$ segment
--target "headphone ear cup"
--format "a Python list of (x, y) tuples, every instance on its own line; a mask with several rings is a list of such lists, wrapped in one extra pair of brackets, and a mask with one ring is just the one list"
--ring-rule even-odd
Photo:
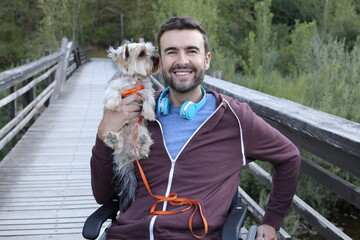
[(169, 93), (169, 88), (166, 88), (161, 94), (158, 99), (157, 109), (158, 113), (164, 115), (168, 115), (169, 113), (169, 107), (170, 109), (169, 103), (169, 99), (167, 97), (168, 91)]
[(191, 101), (186, 101), (181, 107), (180, 111), (180, 115), (182, 118), (189, 119), (189, 120), (194, 118), (197, 112), (197, 108), (196, 104), (195, 104)]
[(169, 114), (169, 99), (167, 98), (163, 98), (160, 103), (159, 108), (160, 108), (160, 112), (161, 114), (166, 116), (167, 115)]
[(206, 102), (206, 92), (204, 88), (202, 87), (201, 86), (201, 90), (203, 94), (203, 97), (199, 103), (195, 103), (191, 101), (187, 101), (181, 105), (180, 113), (179, 113), (182, 118), (189, 119), (189, 120), (193, 119), (199, 110), (203, 107)]

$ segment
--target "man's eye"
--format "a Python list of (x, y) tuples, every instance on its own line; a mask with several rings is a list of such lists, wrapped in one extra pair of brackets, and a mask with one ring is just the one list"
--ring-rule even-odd
[(167, 54), (169, 55), (173, 55), (177, 53), (174, 51), (168, 51)]

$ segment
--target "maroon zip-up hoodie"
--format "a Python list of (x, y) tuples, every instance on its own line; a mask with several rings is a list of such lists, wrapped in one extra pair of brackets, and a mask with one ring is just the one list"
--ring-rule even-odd
[[(273, 187), (262, 223), (279, 229), (285, 216), (288, 212), (296, 187), (300, 164), (300, 155), (296, 147), (286, 138), (254, 113), (246, 103), (240, 103), (231, 98), (211, 91), (217, 99), (217, 108), (215, 112), (195, 133), (188, 142), (176, 160), (172, 160), (165, 147), (160, 121), (155, 121), (148, 124), (154, 144), (151, 146), (149, 158), (140, 161), (142, 167), (148, 180), (152, 193), (163, 196), (167, 193), (177, 193), (179, 197), (197, 200), (201, 205), (209, 226), (209, 231), (203, 239), (220, 239), (222, 225), (226, 220), (227, 212), (240, 180), (240, 172), (243, 166), (243, 152), (247, 163), (254, 160), (269, 161), (274, 166), (273, 181)], [(136, 199), (131, 206), (125, 213), (121, 213), (116, 223), (107, 230), (107, 239), (124, 239), (128, 240), (153, 239), (194, 239), (189, 229), (188, 220), (194, 209), (185, 212), (172, 215), (153, 215), (149, 213), (151, 207), (156, 201), (147, 191), (136, 167), (137, 186)], [(114, 196), (112, 161), (112, 149), (108, 148), (98, 137), (92, 152), (91, 164), (92, 184), (94, 197), (99, 204), (104, 203)], [(196, 212), (193, 222), (193, 230), (198, 235), (202, 235), (204, 229), (200, 216)], [(184, 207), (176, 207), (167, 203), (158, 205), (157, 210), (167, 210), (175, 211)], [(242, 142), (244, 147), (242, 152)]]

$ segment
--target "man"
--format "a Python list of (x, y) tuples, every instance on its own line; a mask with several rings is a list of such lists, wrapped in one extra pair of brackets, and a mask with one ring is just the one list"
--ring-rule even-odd
[[(253, 113), (246, 103), (241, 103), (212, 91), (206, 92), (201, 86), (205, 72), (210, 67), (211, 55), (208, 49), (208, 41), (205, 30), (198, 21), (190, 17), (179, 17), (170, 19), (161, 26), (158, 36), (158, 41), (161, 69), (165, 80), (170, 87), (164, 91), (156, 94), (157, 102), (156, 110), (157, 120), (148, 124), (154, 143), (151, 147), (149, 158), (140, 160), (142, 170), (136, 169), (138, 184), (136, 199), (128, 210), (120, 215), (117, 221), (107, 230), (107, 239), (192, 239), (196, 238), (211, 239), (221, 239), (221, 228), (227, 216), (227, 211), (238, 186), (241, 168), (249, 162), (257, 159), (270, 162), (274, 166), (273, 187), (262, 224), (258, 228), (257, 239), (276, 239), (276, 230), (279, 229), (289, 209), (296, 186), (300, 163), (300, 156), (298, 150), (291, 142)], [(104, 145), (102, 139), (107, 132), (120, 130), (128, 120), (139, 117), (141, 107), (133, 102), (142, 103), (142, 98), (137, 95), (132, 95), (122, 100), (118, 111), (105, 110), (100, 123), (91, 161), (93, 193), (98, 203), (105, 203), (114, 196), (112, 164), (112, 150)], [(187, 205), (176, 205), (176, 201), (161, 201), (155, 206), (156, 214), (150, 214), (150, 209), (158, 200), (153, 195), (169, 197), (176, 194), (177, 200), (184, 199), (185, 203), (194, 203), (189, 211), (182, 211)], [(141, 170), (146, 176), (149, 184), (144, 184), (144, 180), (140, 175)], [(172, 210), (181, 213), (171, 214)], [(126, 90), (136, 86), (129, 86)]]

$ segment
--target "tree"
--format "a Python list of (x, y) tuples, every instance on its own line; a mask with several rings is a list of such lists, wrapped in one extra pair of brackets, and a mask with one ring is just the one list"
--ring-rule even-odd
[(263, 76), (264, 73), (267, 73), (273, 69), (277, 56), (277, 52), (275, 43), (276, 41), (276, 36), (272, 30), (272, 19), (273, 15), (270, 11), (271, 0), (265, 0), (255, 4), (255, 13), (256, 17), (255, 24), (255, 32), (250, 32), (247, 40), (248, 44), (248, 58), (245, 62), (245, 73), (250, 74), (260, 74), (259, 76), (262, 80), (266, 80)]
[(300, 8), (299, 1), (297, 0), (287, 1), (289, 0), (272, 0), (271, 7), (271, 11), (274, 15), (273, 20), (273, 24), (285, 24), (289, 26), (291, 26), (295, 25), (295, 20), (297, 19), (301, 21), (303, 21), (303, 17), (301, 13)]
[(328, 0), (329, 4), (330, 11), (330, 15), (327, 21), (327, 26), (329, 34), (336, 38), (341, 39), (345, 39), (347, 46), (352, 47), (354, 42), (355, 42), (357, 37), (360, 33), (360, 18), (356, 11), (352, 0), (332, 1)]
[(72, 41), (77, 41), (80, 11), (81, 10), (82, 0), (38, 0), (38, 6), (43, 12), (45, 16), (40, 22), (41, 24), (36, 41), (40, 41), (42, 45), (48, 49), (55, 50), (59, 47), (61, 39), (65, 37)]
[(20, 63), (20, 59), (24, 59), (28, 57), (26, 49), (24, 47), (28, 41), (29, 37), (39, 26), (39, 21), (43, 16), (37, 7), (36, 2), (23, 0), (17, 1), (0, 1), (0, 70), (3, 70), (9, 67), (14, 66)]
[(291, 44), (288, 50), (292, 57), (292, 62), (293, 60), (295, 66), (294, 71), (290, 72), (296, 76), (299, 74), (306, 74), (312, 72), (315, 65), (314, 60), (313, 52), (314, 44), (314, 39), (318, 34), (317, 25), (316, 27), (316, 22), (304, 23), (300, 23), (297, 20), (295, 28), (291, 33)]

